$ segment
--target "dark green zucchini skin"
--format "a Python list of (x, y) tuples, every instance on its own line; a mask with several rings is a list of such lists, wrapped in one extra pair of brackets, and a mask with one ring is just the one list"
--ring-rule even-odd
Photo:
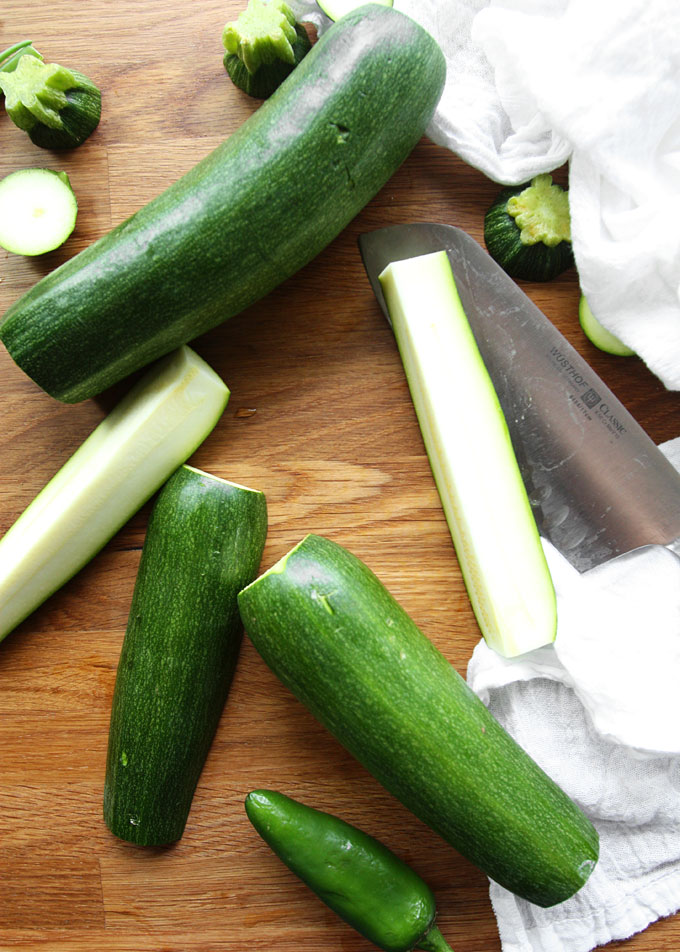
[(256, 576), (268, 527), (264, 494), (217, 479), (184, 465), (171, 477), (159, 495), (150, 518), (119, 663), (113, 699), (104, 792), (104, 820), (111, 831), (121, 839), (141, 845), (163, 845), (182, 837), (197, 783), (229, 691), (240, 648), (242, 629), (236, 601), (238, 591)]
[(140, 367), (248, 307), (314, 258), (383, 186), (421, 138), (443, 88), (446, 60), (432, 37), (411, 19), (387, 7), (368, 3), (332, 26), (270, 98), (222, 145), (175, 184), (125, 222), (37, 283), (7, 311), (0, 325), (0, 337), (17, 364), (45, 391), (66, 403), (90, 398)]
[(284, 684), (393, 795), (494, 880), (526, 900), (548, 907), (569, 898), (586, 882), (598, 858), (598, 835), (588, 819), (506, 732), (440, 652), (430, 642), (369, 569), (347, 550), (324, 538), (309, 535), (276, 566), (241, 592), (238, 601), (245, 628), (259, 653)]
[(541, 242), (529, 245), (520, 241), (520, 231), (515, 220), (506, 210), (508, 200), (524, 191), (530, 183), (525, 183), (503, 189), (486, 212), (484, 223), (484, 240), (489, 254), (513, 279), (544, 282), (551, 280), (575, 265), (572, 242), (565, 240), (554, 246), (550, 247)]
[(291, 64), (279, 59), (269, 63), (263, 63), (256, 72), (250, 73), (239, 56), (235, 54), (226, 53), (223, 59), (223, 64), (227, 73), (234, 84), (241, 90), (251, 97), (259, 99), (265, 99), (270, 97), (286, 78), (298, 65), (311, 48), (311, 42), (307, 32), (303, 25), (299, 23), (295, 26), (297, 39), (292, 46), (295, 62)]
[(94, 83), (81, 73), (70, 70), (77, 82), (76, 86), (66, 91), (67, 105), (59, 112), (62, 126), (59, 130), (51, 128), (40, 122), (36, 123), (28, 133), (31, 140), (37, 146), (52, 150), (67, 150), (79, 146), (89, 137), (99, 124), (101, 113), (101, 92)]

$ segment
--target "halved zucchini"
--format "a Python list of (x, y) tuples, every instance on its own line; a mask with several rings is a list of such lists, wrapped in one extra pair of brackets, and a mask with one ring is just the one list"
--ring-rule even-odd
[(505, 657), (515, 656), (554, 641), (556, 630), (556, 603), (552, 581), (501, 407), (460, 301), (448, 257), (443, 251), (391, 263), (379, 276), (432, 469), (469, 595), (482, 633), (489, 645)]

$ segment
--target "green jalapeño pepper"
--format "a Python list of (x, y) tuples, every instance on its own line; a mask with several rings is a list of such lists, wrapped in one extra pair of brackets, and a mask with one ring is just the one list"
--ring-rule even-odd
[(365, 937), (387, 952), (407, 952), (415, 948), (435, 952), (453, 952), (434, 923), (436, 912), (434, 897), (430, 889), (420, 877), (380, 842), (339, 818), (304, 805), (278, 792), (267, 790), (256, 790), (248, 794), (245, 803), (246, 812), (256, 830), (288, 868), (298, 876), (336, 913)]

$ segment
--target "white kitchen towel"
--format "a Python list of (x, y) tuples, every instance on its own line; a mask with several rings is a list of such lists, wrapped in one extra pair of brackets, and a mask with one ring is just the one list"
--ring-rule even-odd
[[(395, 0), (394, 7), (413, 17), (432, 33), (447, 56), (447, 85), (427, 135), (499, 183), (516, 184), (568, 162), (573, 244), (581, 287), (599, 321), (638, 354), (669, 389), (680, 389), (680, 78), (680, 3), (676, 0)], [(323, 32), (330, 23), (313, 0), (291, 0), (296, 12)]]
[[(601, 857), (588, 883), (573, 898), (550, 909), (536, 907), (491, 882), (490, 893), (504, 952), (584, 952), (615, 939), (627, 938), (656, 919), (680, 910), (680, 604), (680, 559), (662, 547), (650, 547), (580, 575), (546, 542), (546, 550), (557, 593), (558, 629), (555, 643), (513, 660), (505, 660), (481, 643), (476, 648), (468, 668), (468, 681), (503, 725), (588, 815), (600, 833)], [(680, 438), (661, 447), (680, 470)]]

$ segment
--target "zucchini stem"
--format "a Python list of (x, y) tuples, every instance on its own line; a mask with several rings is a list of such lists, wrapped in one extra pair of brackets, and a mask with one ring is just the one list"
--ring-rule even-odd
[(19, 42), (9, 47), (0, 53), (0, 71), (5, 72), (12, 72), (22, 55), (31, 55), (42, 60), (42, 56), (32, 45), (32, 41), (28, 39)]
[(426, 934), (420, 939), (414, 948), (425, 950), (425, 952), (453, 952), (453, 950), (446, 941), (436, 925), (432, 925)]

